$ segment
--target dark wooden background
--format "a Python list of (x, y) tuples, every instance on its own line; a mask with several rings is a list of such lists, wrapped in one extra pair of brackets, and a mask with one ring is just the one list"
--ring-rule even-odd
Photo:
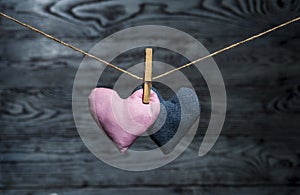
[[(74, 124), (71, 105), (71, 95), (74, 76), (83, 56), (75, 52), (5, 19), (0, 18), (0, 108), (1, 160), (0, 193), (5, 194), (127, 194), (273, 194), (300, 194), (300, 47), (300, 23), (295, 23), (261, 38), (215, 57), (225, 80), (228, 98), (228, 110), (225, 124), (220, 137), (213, 149), (203, 158), (196, 157), (203, 133), (198, 133), (193, 143), (185, 153), (173, 162), (159, 169), (143, 172), (129, 172), (110, 167), (93, 156), (81, 141)], [(0, 10), (85, 50), (89, 50), (99, 41), (112, 33), (135, 25), (152, 24), (164, 25), (180, 29), (197, 38), (211, 52), (300, 15), (300, 0), (228, 0), (170, 1), (148, 0), (135, 1), (55, 0), (0, 0)], [(197, 89), (203, 95), (200, 99), (205, 108), (209, 108), (209, 94), (202, 92), (200, 85)], [(209, 119), (205, 114), (198, 130), (204, 129)], [(166, 55), (161, 60), (172, 63), (177, 60)], [(128, 61), (134, 61), (140, 55), (130, 55)]]

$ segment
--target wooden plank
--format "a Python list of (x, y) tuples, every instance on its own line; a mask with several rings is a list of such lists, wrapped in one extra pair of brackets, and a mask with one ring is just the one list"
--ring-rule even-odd
[[(73, 137), (78, 135), (74, 124), (71, 105), (71, 88), (23, 88), (13, 89), (4, 89), (0, 91), (1, 99), (0, 98), (1, 108), (0, 123), (2, 136), (13, 137), (15, 136), (20, 137), (37, 135), (41, 137), (50, 135), (55, 136)], [(262, 93), (258, 93), (259, 88), (242, 87), (236, 88), (232, 88), (227, 91), (228, 99), (227, 118), (222, 133), (228, 135), (243, 135), (260, 136), (264, 135), (273, 136), (292, 136), (299, 135), (299, 123), (297, 122), (299, 118), (299, 94), (300, 92), (299, 85), (291, 88), (284, 87), (275, 89), (274, 88), (264, 89)], [(202, 106), (202, 110), (199, 129), (202, 135), (207, 127), (210, 117), (210, 100), (208, 91), (204, 88), (197, 88)], [(161, 89), (163, 96), (165, 90)]]
[[(90, 153), (81, 152), (73, 153), (72, 148), (78, 143), (70, 141), (66, 148), (61, 141), (55, 142), (50, 139), (48, 144), (54, 147), (52, 151), (43, 146), (44, 143), (46, 146), (48, 141), (40, 141), (41, 145), (30, 141), (27, 145), (40, 146), (40, 151), (33, 152), (3, 153), (1, 165), (4, 177), (1, 182), (1, 188), (44, 188), (48, 186), (53, 186), (61, 188), (69, 187), (92, 186), (96, 185), (105, 186), (124, 186), (139, 185), (143, 186), (152, 185), (187, 185), (191, 184), (196, 185), (243, 185), (299, 185), (300, 180), (297, 176), (300, 172), (298, 165), (300, 160), (297, 155), (299, 148), (298, 146), (299, 138), (295, 138), (296, 145), (293, 149), (285, 144), (292, 140), (292, 139), (268, 140), (263, 141), (246, 137), (238, 137), (232, 138), (222, 136), (213, 149), (207, 156), (201, 158), (197, 156), (198, 143), (194, 143), (184, 154), (168, 165), (152, 171), (148, 171), (146, 177), (144, 172), (131, 172), (120, 170), (109, 166), (100, 161)], [(56, 143), (60, 145), (55, 146)]]
[[(38, 163), (61, 162), (68, 162), (72, 159), (78, 162), (91, 161), (95, 161), (94, 157), (85, 146), (80, 137), (65, 137), (51, 136), (45, 137), (31, 136), (33, 137), (21, 138), (13, 138), (7, 139), (3, 137), (0, 150), (2, 159), (0, 163)], [(245, 151), (249, 150), (245, 153), (249, 153), (249, 159), (252, 155), (256, 155), (255, 152), (250, 152), (250, 150), (254, 151), (264, 151), (264, 153), (269, 153), (276, 157), (278, 156), (287, 156), (283, 158), (290, 157), (291, 161), (298, 161), (295, 154), (299, 152), (299, 138), (296, 136), (285, 136), (287, 137), (279, 136), (258, 136), (254, 137), (248, 136), (231, 136), (221, 135), (218, 141), (208, 156), (215, 155), (221, 159), (224, 158), (228, 158), (227, 154), (236, 156)], [(145, 150), (148, 148), (155, 148), (154, 142), (140, 138), (132, 147), (132, 149), (140, 149)], [(196, 159), (195, 155), (204, 136), (197, 136), (194, 140), (193, 144), (189, 147), (190, 153), (190, 158)]]
[[(190, 32), (200, 32), (204, 35), (221, 36), (226, 32), (226, 36), (241, 35), (249, 35), (296, 17), (300, 13), (296, 12), (300, 5), (299, 1), (287, 1), (279, 3), (283, 1), (262, 1), (258, 0), (252, 1), (233, 1), (220, 2), (216, 0), (190, 1), (183, 4), (179, 1), (175, 2), (154, 0), (140, 1), (136, 0), (132, 1), (127, 0), (107, 1), (101, 2), (89, 0), (67, 0), (63, 1), (53, 0), (42, 1), (34, 0), (28, 0), (20, 3), (18, 0), (2, 1), (1, 6), (6, 13), (32, 25), (42, 29), (51, 34), (62, 37), (102, 37), (125, 27), (147, 24), (167, 25), (173, 27), (181, 29), (188, 28)], [(1, 32), (2, 36), (9, 37), (20, 36), (18, 37), (38, 36), (30, 31), (19, 33), (25, 29), (8, 21), (5, 20), (0, 23), (5, 27)], [(299, 34), (299, 27), (297, 31), (288, 31), (286, 35), (293, 36)], [(186, 25), (187, 21), (189, 25)]]
[[(228, 60), (233, 62), (238, 61), (241, 63), (254, 64), (268, 63), (277, 64), (290, 63), (299, 60), (298, 54), (300, 50), (298, 46), (300, 41), (300, 39), (296, 36), (292, 38), (285, 36), (283, 32), (283, 36), (278, 38), (272, 34), (245, 44), (220, 55), (221, 62), (227, 62)], [(8, 62), (12, 64), (17, 63), (25, 63), (24, 66), (20, 65), (17, 67), (28, 68), (33, 68), (25, 66), (27, 62), (33, 62), (62, 61), (82, 59), (83, 55), (76, 52), (57, 43), (42, 37), (32, 38), (21, 39), (9, 38), (0, 40), (1, 47), (0, 54), (3, 65), (7, 64)], [(219, 37), (215, 37), (211, 36), (198, 39), (210, 52), (213, 52), (224, 47), (241, 40), (246, 37), (241, 36), (229, 37), (225, 36)], [(161, 61), (165, 61), (174, 65), (175, 66), (179, 66), (184, 59), (172, 51), (155, 48), (155, 53), (154, 60)], [(86, 51), (87, 51), (102, 39), (90, 39), (84, 38), (80, 39), (74, 38), (65, 38), (64, 41), (72, 44)], [(144, 61), (144, 53), (143, 48), (137, 48), (132, 51), (128, 51), (117, 59), (117, 62), (128, 62), (134, 60), (142, 62)], [(104, 58), (109, 55), (105, 50), (100, 54), (94, 54)], [(70, 63), (68, 67), (78, 67), (79, 63), (74, 65)], [(182, 48), (188, 48), (188, 45), (183, 45)], [(110, 45), (105, 45), (102, 47), (110, 47)], [(181, 59), (179, 63), (177, 59)], [(291, 28), (290, 31), (294, 31)]]
[(30, 189), (0, 190), (2, 192), (6, 195), (33, 194), (32, 195), (46, 194), (51, 195), (57, 195), (61, 194), (66, 195), (83, 195), (81, 194), (97, 195), (100, 193), (103, 195), (119, 194), (132, 195), (138, 194), (151, 195), (155, 194), (160, 195), (166, 195), (170, 194), (174, 195), (179, 194), (201, 194), (205, 195), (214, 194), (222, 195), (233, 194), (242, 194), (246, 195), (261, 194), (270, 194), (274, 195), (291, 194), (299, 194), (300, 192), (299, 187), (286, 186), (262, 187), (220, 187), (216, 186), (212, 187), (200, 187), (196, 186), (184, 187), (179, 186), (169, 187), (161, 187), (157, 186), (149, 187), (143, 187), (135, 186), (137, 187), (111, 188), (103, 188), (94, 186), (96, 187), (84, 187), (76, 189), (72, 188), (67, 188), (63, 189), (59, 188), (47, 189)]
[[(257, 86), (261, 87), (280, 86), (291, 86), (299, 83), (299, 73), (298, 68), (299, 60), (299, 47), (297, 50), (297, 45), (300, 39), (288, 41), (287, 45), (283, 47), (273, 38), (271, 39), (265, 39), (259, 42), (253, 42), (248, 46), (244, 46), (236, 50), (229, 51), (225, 54), (215, 57), (216, 61), (222, 73), (226, 86)], [(49, 46), (57, 51), (52, 55), (48, 47), (49, 56), (42, 46), (33, 46), (29, 47), (31, 41), (25, 41), (24, 45), (28, 44), (28, 49), (24, 46), (22, 50), (17, 49), (17, 44), (8, 43), (3, 46), (7, 48), (0, 51), (3, 60), (1, 62), (0, 81), (1, 87), (24, 87), (28, 86), (35, 87), (47, 87), (52, 86), (61, 87), (72, 86), (78, 66), (81, 62), (82, 58), (68, 49)], [(128, 68), (136, 63), (143, 62), (142, 51), (136, 51), (125, 55), (113, 62), (123, 68)], [(183, 64), (188, 61), (177, 55), (161, 50), (156, 53), (154, 60), (161, 61), (177, 66)], [(108, 68), (101, 82), (111, 83), (118, 78), (120, 74), (118, 71)], [(201, 77), (200, 73), (196, 75), (194, 67), (190, 67), (182, 71), (187, 74), (192, 83), (197, 85)], [(154, 67), (158, 69), (161, 67)]]

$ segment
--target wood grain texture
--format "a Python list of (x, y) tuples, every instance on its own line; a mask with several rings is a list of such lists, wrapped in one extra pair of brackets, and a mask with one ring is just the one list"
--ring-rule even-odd
[[(201, 118), (197, 136), (187, 151), (172, 163), (156, 170), (144, 172), (129, 172), (116, 169), (107, 165), (93, 156), (80, 139), (74, 123), (72, 112), (72, 87), (76, 72), (82, 60), (83, 56), (7, 20), (0, 17), (0, 170), (0, 193), (9, 195), (18, 194), (181, 194), (300, 194), (300, 139), (299, 135), (300, 103), (300, 74), (299, 43), (300, 24), (295, 23), (265, 36), (215, 57), (225, 82), (228, 100), (227, 116), (220, 138), (210, 153), (202, 158), (197, 157), (197, 152), (209, 121), (211, 103), (207, 86), (199, 74), (195, 74), (195, 68), (191, 67), (183, 70), (194, 85), (202, 105)], [(12, 0), (8, 1), (0, 0), (0, 10), (80, 48), (88, 51), (98, 42), (107, 36), (122, 29), (138, 25), (155, 24), (177, 28), (195, 37), (211, 52), (255, 34), (300, 15), (300, 1), (294, 0), (193, 0), (189, 1), (131, 0), (98, 1), (90, 0)], [(144, 61), (144, 52), (142, 48), (124, 53), (112, 62), (123, 68), (128, 68), (132, 65)], [(177, 66), (186, 63), (187, 59), (169, 51), (155, 48), (154, 60), (161, 61)], [(101, 77), (100, 84), (110, 87), (121, 74), (108, 68), (105, 76)], [(132, 148), (147, 149), (154, 146), (149, 140), (141, 139)]]
[[(221, 137), (217, 144), (207, 157), (200, 158), (197, 156), (198, 144), (193, 144), (183, 155), (173, 162), (168, 165), (156, 170), (144, 172), (131, 172), (119, 170), (111, 167), (98, 160), (83, 147), (79, 139), (68, 139), (54, 138), (39, 140), (32, 138), (18, 147), (8, 147), (15, 144), (8, 141), (4, 144), (9, 152), (3, 152), (4, 159), (1, 165), (6, 179), (0, 185), (7, 188), (24, 188), (28, 187), (33, 188), (46, 188), (47, 186), (66, 187), (97, 186), (127, 186), (142, 185), (146, 186), (157, 185), (170, 186), (191, 185), (214, 185), (245, 186), (250, 185), (254, 186), (259, 185), (298, 185), (300, 181), (298, 177), (299, 173), (298, 165), (299, 163), (299, 157), (294, 154), (300, 151), (292, 151), (283, 143), (288, 141), (297, 144), (299, 139), (286, 138), (265, 140), (246, 137)], [(82, 175), (79, 177), (73, 177), (77, 174)], [(202, 140), (198, 138), (198, 143)], [(144, 142), (144, 148), (147, 148)]]
[(61, 188), (46, 189), (12, 190), (0, 190), (0, 191), (8, 195), (30, 194), (35, 195), (45, 194), (54, 195), (58, 194), (69, 195), (80, 195), (84, 194), (97, 195), (99, 194), (104, 195), (119, 194), (119, 193), (132, 195), (139, 194), (151, 195), (155, 194), (160, 195), (166, 195), (173, 194), (177, 195), (182, 194), (203, 195), (218, 194), (222, 195), (233, 194), (243, 194), (247, 195), (260, 194), (272, 194), (276, 195), (289, 194), (298, 194), (300, 190), (296, 187), (286, 187), (284, 190), (281, 186), (275, 187), (214, 187), (177, 187), (142, 187), (136, 186), (138, 187), (129, 187), (121, 188), (117, 189), (113, 187), (109, 188), (100, 188), (95, 187), (83, 188), (76, 189), (72, 188), (61, 189)]
[[(218, 56), (215, 59), (220, 68), (225, 82), (227, 86), (255, 86), (259, 87), (278, 86), (285, 86), (299, 84), (298, 80), (299, 76), (298, 66), (299, 62), (299, 48), (300, 38), (291, 39), (285, 38), (267, 37), (232, 50)], [(0, 74), (0, 81), (1, 87), (13, 87), (17, 85), (21, 87), (27, 86), (46, 87), (53, 86), (58, 87), (72, 86), (76, 71), (83, 59), (82, 55), (51, 41), (42, 39), (34, 39), (22, 40), (20, 44), (14, 44), (15, 40), (10, 39), (2, 41), (1, 46), (0, 55), (2, 59), (2, 66)], [(129, 52), (115, 59), (113, 62), (123, 68), (128, 68), (132, 65), (143, 61), (144, 50), (138, 50), (133, 52)], [(162, 61), (177, 67), (185, 63), (187, 61), (180, 56), (168, 51), (155, 52), (154, 60), (158, 61)], [(203, 43), (210, 51), (214, 51), (233, 42), (239, 38), (212, 38), (210, 39), (203, 39)], [(97, 40), (86, 40), (77, 41), (77, 40), (69, 42), (77, 42), (76, 45), (85, 50), (89, 50)], [(192, 83), (198, 83), (200, 74), (194, 74), (194, 69), (190, 67), (182, 71), (189, 76)], [(118, 78), (119, 74), (116, 70), (108, 69), (108, 82)]]
[[(140, 1), (136, 0), (130, 1), (104, 1), (82, 0), (49, 0), (41, 2), (37, 0), (28, 0), (20, 2), (17, 0), (12, 0), (7, 2), (1, 1), (1, 8), (7, 13), (19, 18), (26, 22), (30, 23), (39, 28), (42, 28), (51, 34), (66, 37), (98, 37), (106, 35), (126, 27), (144, 24), (160, 24), (179, 28), (184, 28), (191, 33), (196, 32), (212, 36), (224, 36), (224, 32), (226, 32), (225, 36), (250, 34), (295, 17), (299, 15), (299, 2), (291, 0), (283, 1), (265, 1), (257, 0), (253, 1), (235, 0), (224, 1), (216, 0), (210, 0), (188, 1), (183, 4), (179, 1), (170, 1), (148, 0)], [(3, 21), (6, 27), (2, 33), (6, 36), (15, 36), (13, 32), (23, 30), (22, 27), (14, 25), (7, 21)], [(33, 33), (26, 31), (17, 36), (37, 36)], [(290, 31), (284, 36), (293, 35), (297, 35), (297, 31)], [(68, 30), (62, 28), (68, 25)], [(190, 25), (185, 25), (187, 20)], [(222, 29), (217, 31), (218, 27)]]
[[(72, 94), (71, 88), (13, 88), (9, 89), (0, 90), (1, 100), (1, 109), (0, 124), (2, 128), (1, 132), (2, 136), (14, 137), (36, 135), (43, 137), (48, 137), (48, 134), (67, 137), (65, 136), (77, 137), (78, 135), (74, 124), (71, 104)], [(263, 135), (270, 136), (285, 136), (292, 137), (299, 134), (300, 124), (296, 121), (299, 117), (300, 113), (299, 103), (300, 99), (299, 95), (300, 91), (298, 87), (265, 90), (265, 92), (257, 94), (257, 88), (233, 88), (228, 92), (227, 118), (222, 133), (225, 135), (250, 135), (254, 137)], [(209, 120), (211, 104), (209, 94), (205, 88), (197, 88), (202, 106), (201, 116), (199, 129), (202, 133), (207, 127)]]

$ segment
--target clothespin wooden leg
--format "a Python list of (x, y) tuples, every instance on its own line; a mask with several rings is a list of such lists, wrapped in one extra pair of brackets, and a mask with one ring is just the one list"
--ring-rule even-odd
[(145, 64), (145, 69), (144, 80), (143, 97), (143, 103), (145, 104), (149, 104), (150, 100), (150, 96), (152, 77), (152, 48), (146, 48), (145, 53), (146, 51)]

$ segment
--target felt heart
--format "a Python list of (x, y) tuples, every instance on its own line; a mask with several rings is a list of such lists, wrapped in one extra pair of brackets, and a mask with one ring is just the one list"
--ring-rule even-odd
[(142, 101), (143, 90), (141, 89), (136, 91), (130, 96), (126, 99), (120, 98), (118, 94), (114, 90), (106, 88), (94, 88), (89, 96), (89, 100), (90, 110), (92, 116), (99, 126), (102, 127), (105, 132), (108, 136), (116, 145), (121, 152), (125, 152), (140, 135), (146, 132), (149, 127), (155, 122), (159, 114), (160, 110), (160, 102), (158, 97), (156, 93), (151, 90), (150, 97), (150, 104), (143, 104)]
[[(173, 150), (180, 141), (183, 138), (194, 123), (200, 116), (200, 106), (197, 95), (192, 89), (186, 88), (182, 88), (178, 90), (175, 95), (168, 100), (164, 100), (160, 93), (156, 89), (152, 87), (152, 90), (157, 94), (160, 101), (161, 105), (160, 113), (157, 120), (153, 125), (147, 132), (149, 133), (151, 138), (160, 148), (164, 154), (168, 154), (173, 151)], [(138, 87), (138, 89), (142, 87)]]

